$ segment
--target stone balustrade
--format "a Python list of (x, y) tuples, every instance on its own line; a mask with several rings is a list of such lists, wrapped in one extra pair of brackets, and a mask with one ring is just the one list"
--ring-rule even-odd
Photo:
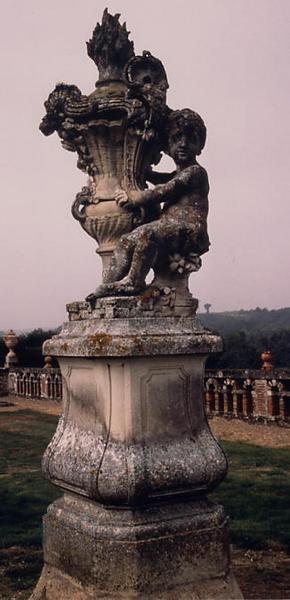
[(207, 370), (205, 376), (205, 403), (208, 416), (218, 415), (230, 418), (234, 417), (258, 420), (285, 422), (290, 422), (290, 370), (275, 369), (266, 373), (259, 370)]
[(34, 368), (16, 368), (14, 369), (10, 369), (8, 377), (9, 394), (36, 399), (50, 399), (58, 401), (62, 400), (62, 379), (59, 369), (52, 368), (48, 369)]
[[(206, 370), (204, 391), (207, 416), (223, 416), (229, 418), (239, 418), (267, 420), (286, 422), (290, 422), (290, 370), (276, 369), (268, 373), (258, 370)], [(59, 369), (16, 368), (12, 369), (0, 369), (0, 396), (8, 395), (8, 389), (10, 394), (24, 397), (52, 399), (58, 401), (62, 400), (62, 381)]]

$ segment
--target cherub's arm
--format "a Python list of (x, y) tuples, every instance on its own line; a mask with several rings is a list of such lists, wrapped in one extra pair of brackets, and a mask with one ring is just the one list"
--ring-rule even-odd
[(166, 183), (156, 185), (153, 189), (135, 192), (130, 193), (128, 199), (128, 209), (130, 205), (143, 205), (155, 203), (170, 202), (174, 202), (178, 197), (183, 195), (191, 187), (192, 169), (184, 169), (184, 170), (176, 174), (171, 180)]
[(178, 172), (176, 172), (172, 179), (166, 183), (157, 185), (152, 189), (133, 193), (133, 195), (129, 194), (129, 203), (136, 205), (144, 205), (148, 203), (174, 203), (182, 196), (189, 193), (195, 193), (207, 195), (209, 190), (208, 178), (205, 169), (198, 164), (194, 164)]
[(151, 168), (147, 170), (146, 176), (146, 180), (155, 185), (167, 183), (169, 181), (176, 175), (176, 171), (170, 172), (172, 173), (159, 172), (153, 171)]
[(127, 210), (137, 206), (143, 206), (148, 204), (163, 203), (174, 203), (186, 193), (199, 192), (207, 194), (209, 188), (207, 174), (203, 168), (195, 164), (176, 173), (174, 177), (167, 183), (157, 185), (152, 189), (141, 191), (133, 191), (128, 195), (123, 191), (118, 192), (115, 197), (120, 206), (126, 206)]

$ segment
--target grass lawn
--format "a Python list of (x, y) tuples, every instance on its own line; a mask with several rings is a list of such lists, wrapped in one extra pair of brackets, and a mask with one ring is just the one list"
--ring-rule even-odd
[(269, 547), (279, 546), (290, 553), (290, 455), (289, 448), (284, 448), (275, 449), (235, 442), (221, 441), (229, 462), (229, 472), (226, 479), (211, 497), (222, 504), (231, 518), (231, 541), (239, 546), (250, 549), (263, 549)]
[(1, 412), (0, 417), (0, 600), (15, 600), (26, 600), (40, 573), (42, 566), (42, 516), (45, 512), (47, 506), (60, 494), (50, 483), (43, 478), (41, 471), (41, 457), (57, 425), (57, 417), (28, 410), (23, 410), (16, 412)]
[[(17, 412), (0, 412), (0, 599), (26, 599), (30, 590), (39, 576), (42, 564), (41, 543), (42, 528), (41, 519), (48, 505), (60, 494), (52, 485), (43, 478), (40, 468), (41, 457), (56, 427), (58, 417), (29, 410), (21, 410)], [(290, 553), (290, 462), (289, 449), (271, 449), (238, 442), (221, 442), (228, 456), (230, 469), (228, 476), (211, 498), (222, 503), (231, 518), (231, 533), (233, 543), (241, 547), (253, 550), (268, 548), (282, 548)]]

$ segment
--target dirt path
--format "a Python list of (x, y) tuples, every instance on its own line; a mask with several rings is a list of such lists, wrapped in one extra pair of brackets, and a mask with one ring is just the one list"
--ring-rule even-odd
[(290, 447), (290, 428), (280, 426), (274, 423), (273, 424), (253, 423), (235, 419), (228, 420), (220, 417), (215, 417), (209, 421), (210, 426), (217, 437), (229, 441), (239, 441), (261, 446), (276, 448), (283, 447)]
[(266, 551), (241, 550), (240, 548), (234, 548), (232, 552), (232, 569), (243, 593), (245, 600), (290, 600), (290, 556), (281, 550), (270, 549)]
[(20, 410), (24, 410), (28, 409), (46, 413), (49, 414), (60, 415), (62, 410), (62, 406), (60, 402), (50, 400), (40, 399), (30, 399), (12, 395), (8, 397), (1, 397), (0, 400), (6, 402), (7, 402), (7, 406), (0, 406), (0, 414), (7, 411), (12, 412), (16, 412)]
[[(284, 447), (290, 447), (290, 427), (283, 427), (276, 424), (272, 424), (250, 423), (236, 419), (229, 420), (218, 417), (213, 417), (209, 422), (214, 434), (219, 438), (230, 441), (238, 441), (245, 442), (257, 445), (275, 448)], [(7, 398), (0, 398), (9, 402), (13, 405), (0, 407), (0, 412), (11, 411), (17, 411), (23, 409), (28, 409), (56, 415), (61, 415), (61, 403), (49, 400), (34, 400), (13, 396)]]

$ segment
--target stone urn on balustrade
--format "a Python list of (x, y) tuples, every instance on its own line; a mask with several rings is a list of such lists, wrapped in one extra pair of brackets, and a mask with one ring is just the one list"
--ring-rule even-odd
[(7, 368), (11, 368), (17, 365), (18, 361), (18, 358), (15, 352), (15, 349), (18, 343), (18, 338), (15, 332), (11, 329), (4, 335), (3, 339), (5, 344), (9, 351), (8, 352), (5, 359), (5, 367)]

